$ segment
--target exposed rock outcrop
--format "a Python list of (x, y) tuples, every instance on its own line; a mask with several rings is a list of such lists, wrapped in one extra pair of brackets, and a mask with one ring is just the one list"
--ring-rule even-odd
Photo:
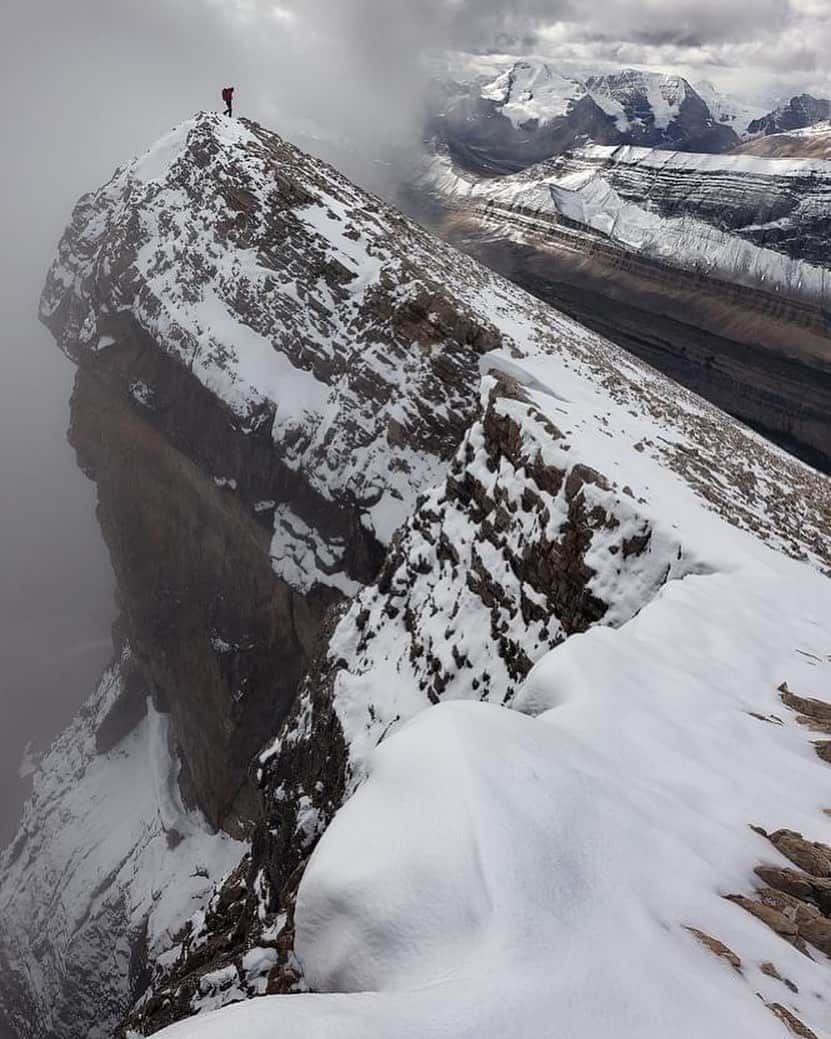
[[(602, 447), (584, 454), (591, 427), (599, 426), (601, 440), (615, 436), (620, 450), (649, 455), (657, 445), (587, 409), (585, 423), (570, 403), (569, 379), (561, 369), (556, 391), (535, 379), (521, 358), (487, 357), (481, 413), (463, 441), (442, 483), (419, 498), (413, 515), (394, 538), (378, 580), (332, 620), (320, 661), (303, 688), (295, 710), (260, 759), (258, 773), (266, 808), (247, 863), (244, 904), (235, 900), (239, 887), (235, 877), (214, 895), (206, 917), (198, 914), (178, 946), (175, 960), (161, 964), (145, 997), (130, 1016), (129, 1026), (148, 1035), (172, 1021), (216, 1005), (265, 993), (305, 991), (305, 980), (293, 950), (297, 889), (308, 859), (339, 806), (362, 783), (373, 748), (418, 712), (447, 699), (483, 700), (511, 707), (532, 665), (564, 640), (595, 625), (621, 626), (655, 598), (668, 581), (708, 572), (698, 553), (672, 524), (661, 523), (655, 504), (587, 463), (603, 459), (606, 473), (618, 472)], [(607, 355), (595, 355), (595, 374), (622, 408), (653, 410), (656, 428), (684, 428), (697, 449), (670, 450), (663, 460), (697, 491), (728, 519), (769, 537), (780, 488), (708, 480), (706, 455), (717, 450), (721, 467), (729, 458), (746, 467), (749, 440), (724, 441), (725, 427), (687, 412), (683, 398), (670, 405), (660, 381), (644, 385), (637, 370), (629, 380)], [(533, 715), (537, 707), (526, 694), (521, 709)], [(758, 441), (759, 454), (769, 463), (774, 456)], [(217, 909), (228, 902), (236, 906), (232, 914)]]

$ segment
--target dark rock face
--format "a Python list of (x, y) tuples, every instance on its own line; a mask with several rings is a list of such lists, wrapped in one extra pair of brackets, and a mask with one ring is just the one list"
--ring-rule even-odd
[[(495, 240), (470, 228), (458, 239), (459, 226), (451, 231), (452, 238), (486, 264), (748, 424), (799, 457), (826, 472), (831, 471), (831, 430), (828, 419), (831, 402), (831, 367), (817, 358), (816, 347), (831, 349), (831, 337), (823, 313), (701, 278), (690, 278), (592, 245), (584, 251)], [(799, 344), (804, 344), (804, 355), (793, 355)]]
[[(197, 386), (181, 386), (190, 402), (187, 430), (206, 439), (202, 451), (225, 444), (237, 456), (224, 461), (214, 452), (210, 466), (200, 467), (135, 410), (110, 382), (111, 369), (94, 364), (81, 368), (73, 397), (70, 437), (82, 467), (98, 486), (98, 515), (116, 573), (119, 601), (136, 659), (159, 708), (172, 716), (185, 770), (182, 781), (185, 794), (216, 825), (236, 830), (253, 812), (252, 796), (246, 781), (248, 764), (267, 733), (274, 731), (291, 706), (300, 679), (311, 658), (322, 619), (341, 593), (319, 585), (303, 596), (275, 575), (269, 556), (270, 533), (240, 497), (214, 484), (204, 471), (247, 473), (262, 491), (268, 486), (270, 445), (253, 437), (240, 445), (208, 395)], [(367, 537), (350, 553), (364, 562), (364, 579), (369, 579), (376, 549)], [(270, 497), (275, 498), (280, 483), (278, 472), (271, 472)]]
[(588, 78), (586, 82), (590, 90), (609, 95), (620, 103), (630, 127), (621, 132), (617, 143), (693, 152), (718, 153), (728, 150), (738, 144), (738, 137), (732, 129), (715, 121), (706, 103), (687, 81), (679, 77), (664, 77), (663, 91), (673, 103), (675, 114), (665, 125), (655, 112), (650, 101), (647, 75), (633, 70), (624, 70), (618, 73)]
[[(377, 581), (349, 606), (333, 612), (321, 641), (323, 649), (277, 739), (255, 766), (265, 813), (253, 836), (250, 856), (209, 902), (203, 932), (191, 927), (183, 936), (174, 966), (156, 971), (148, 997), (140, 1002), (128, 1019), (128, 1026), (146, 1035), (197, 1010), (204, 993), (204, 975), (229, 970), (228, 993), (303, 991), (303, 980), (293, 956), (293, 916), (298, 885), (308, 858), (332, 818), (360, 778), (362, 765), (350, 734), (344, 733), (335, 704), (338, 680), (370, 672), (390, 653), (400, 682), (417, 690), (425, 705), (467, 695), (509, 704), (535, 659), (570, 635), (599, 622), (619, 623), (626, 617), (616, 601), (634, 570), (647, 570), (643, 596), (652, 597), (669, 577), (684, 572), (683, 554), (676, 544), (653, 546), (649, 523), (632, 518), (638, 507), (601, 474), (582, 464), (557, 466), (542, 459), (542, 442), (565, 441), (512, 378), (496, 376), (479, 420), (464, 440), (442, 487), (422, 498), (411, 521), (396, 535)], [(373, 745), (401, 717), (391, 690), (389, 701), (367, 703), (366, 725)], [(587, 558), (601, 543), (618, 571), (603, 599), (591, 591), (596, 572)], [(266, 974), (257, 978), (246, 967), (245, 952), (252, 947), (271, 950)], [(546, 529), (560, 511), (564, 515), (558, 538), (549, 537)], [(525, 425), (510, 415), (512, 407), (527, 413)], [(494, 572), (495, 557), (506, 560), (505, 572)], [(482, 637), (465, 642), (470, 628)]]
[[(250, 834), (262, 811), (250, 770), (257, 751), (281, 728), (296, 725), (299, 688), (317, 655), (330, 610), (377, 576), (392, 532), (451, 457), (478, 407), (479, 355), (501, 344), (501, 333), (472, 301), (491, 277), (370, 195), (254, 124), (202, 114), (78, 203), (43, 294), (41, 316), (77, 368), (70, 434), (81, 467), (98, 485), (98, 514), (117, 578), (120, 641), (130, 646), (130, 674), (119, 674), (118, 693), (93, 733), (84, 732), (85, 768), (96, 776), (110, 766), (116, 780), (124, 746), (159, 719), (170, 772), (160, 796), (193, 810), (193, 856), (218, 846), (223, 854), (187, 879), (200, 893), (225, 871), (233, 847), (222, 833), (211, 839), (203, 819), (237, 837)], [(4, 907), (16, 916), (13, 948), (1, 933), (0, 1005), (17, 1021), (32, 1020), (26, 1038), (107, 1036), (153, 974), (145, 899), (155, 846), (163, 844), (181, 860), (179, 823), (159, 826), (150, 792), (147, 828), (118, 846), (119, 862), (105, 862), (106, 883), (79, 875), (49, 963), (38, 953), (48, 978), (49, 1011), (25, 982), (34, 939), (28, 935), (27, 907), (53, 874), (68, 869), (61, 854), (83, 856), (83, 828), (63, 844), (55, 819), (76, 817), (65, 805), (30, 806), (29, 830), (50, 826), (43, 863), (27, 882), (1, 860)], [(289, 899), (291, 872), (308, 856), (313, 829), (298, 800), (297, 839), (287, 819), (283, 844), (259, 829), (250, 890), (271, 861), (276, 898)], [(337, 723), (322, 699), (320, 758), (285, 759), (284, 774), (314, 791), (333, 789)], [(240, 899), (222, 894), (210, 918), (213, 940), (202, 962), (218, 959), (221, 920), (239, 937)], [(110, 970), (101, 969), (113, 934), (124, 936)], [(322, 827), (342, 798), (333, 794), (320, 806)], [(103, 920), (86, 900), (106, 900), (109, 915)], [(185, 895), (178, 927), (194, 908)]]
[(761, 134), (768, 135), (807, 127), (831, 118), (831, 100), (816, 98), (808, 94), (802, 94), (791, 98), (787, 104), (750, 123), (747, 132), (752, 135)]
[[(191, 922), (180, 937), (177, 959), (169, 966), (154, 968), (145, 982), (146, 992), (127, 1017), (122, 1028), (147, 1035), (196, 1012), (207, 992), (205, 976), (225, 972), (223, 987), (229, 1001), (239, 995), (281, 994), (305, 990), (301, 971), (294, 955), (294, 913), (298, 887), (310, 854), (345, 798), (348, 773), (348, 748), (333, 703), (334, 681), (344, 662), (330, 661), (324, 649), (302, 688), (272, 750), (252, 764), (252, 777), (260, 789), (264, 808), (253, 834), (249, 853), (209, 901), (197, 927)], [(320, 638), (325, 648), (341, 615), (334, 610)], [(260, 950), (259, 961), (251, 965), (245, 958), (251, 947)]]

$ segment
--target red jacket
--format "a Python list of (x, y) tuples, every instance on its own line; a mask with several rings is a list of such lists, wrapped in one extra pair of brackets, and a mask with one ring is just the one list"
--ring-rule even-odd
[(222, 91), (222, 100), (227, 103), (232, 100), (234, 89), (233, 87), (225, 87)]

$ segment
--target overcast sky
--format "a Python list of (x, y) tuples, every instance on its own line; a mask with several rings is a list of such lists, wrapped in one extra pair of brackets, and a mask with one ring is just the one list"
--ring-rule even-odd
[(537, 53), (559, 62), (598, 65), (635, 64), (707, 79), (759, 103), (805, 89), (830, 96), (831, 4), (826, 0), (487, 0), (237, 0), (6, 0), (0, 41), (3, 95), (0, 121), (3, 161), (0, 165), (0, 464), (0, 794), (0, 835), (19, 791), (12, 780), (26, 740), (46, 741), (88, 693), (106, 652), (107, 629), (112, 613), (109, 567), (93, 518), (94, 498), (64, 441), (72, 371), (34, 318), (46, 267), (77, 196), (107, 180), (114, 167), (196, 110), (220, 106), (219, 91), (226, 82), (236, 85), (238, 110), (293, 135), (300, 129), (345, 141), (367, 156), (381, 156), (388, 145), (411, 136), (421, 98), (427, 57), (441, 51)]

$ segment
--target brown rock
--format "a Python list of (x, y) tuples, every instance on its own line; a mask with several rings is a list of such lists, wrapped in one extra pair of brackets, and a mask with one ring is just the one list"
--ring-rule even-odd
[(796, 720), (798, 724), (803, 726), (815, 732), (831, 735), (831, 722), (821, 721), (805, 715), (798, 715)]
[(780, 1004), (776, 1003), (765, 1004), (794, 1034), (802, 1039), (818, 1039), (815, 1033), (803, 1023), (790, 1011)]
[(793, 993), (798, 993), (798, 987), (791, 981), (783, 977), (772, 962), (768, 961), (760, 964), (760, 969), (762, 973), (779, 981), (786, 985)]
[(740, 973), (742, 965), (741, 960), (732, 950), (719, 940), (694, 927), (686, 926), (686, 930), (690, 932), (697, 940), (715, 955), (728, 961), (736, 971)]
[(813, 897), (813, 889), (810, 878), (800, 872), (789, 869), (763, 865), (756, 868), (754, 872), (770, 887), (793, 896), (798, 899), (809, 899)]
[(806, 872), (816, 877), (831, 877), (831, 848), (821, 843), (807, 841), (800, 833), (783, 829), (769, 835), (769, 839), (781, 854)]
[(831, 764), (831, 741), (819, 741), (814, 743), (815, 750), (818, 756), (824, 761)]
[(816, 721), (831, 725), (831, 703), (799, 696), (788, 689), (786, 682), (779, 687), (780, 697), (783, 703), (793, 710)]
[(756, 902), (744, 896), (738, 895), (728, 895), (726, 899), (740, 906), (759, 919), (775, 932), (791, 943), (795, 943), (798, 938), (798, 928), (795, 922), (787, 917), (780, 911), (768, 905)]
[(764, 906), (780, 914), (796, 925), (798, 936), (827, 955), (831, 954), (831, 922), (814, 905), (804, 902), (782, 891), (766, 888), (757, 894)]

